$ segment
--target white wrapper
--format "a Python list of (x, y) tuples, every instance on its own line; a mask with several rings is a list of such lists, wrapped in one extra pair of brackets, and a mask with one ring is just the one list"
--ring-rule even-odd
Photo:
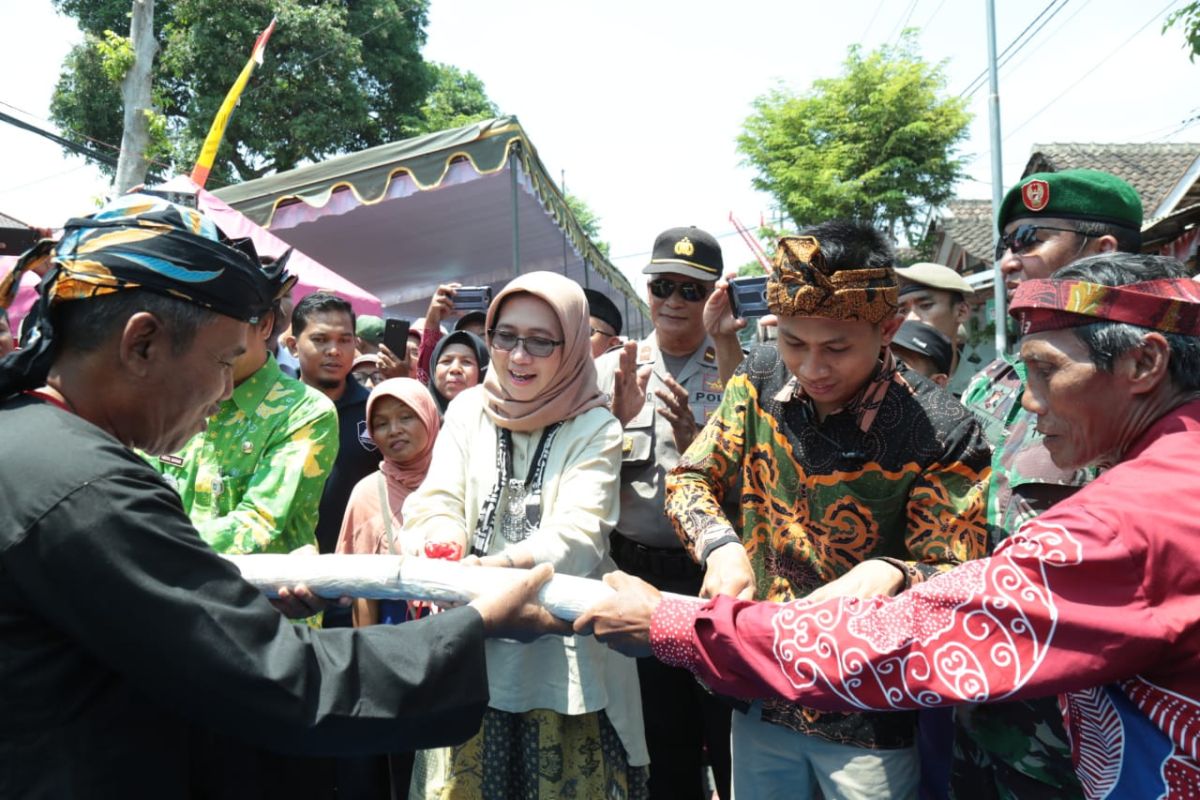
[[(280, 589), (303, 584), (316, 595), (331, 599), (346, 596), (369, 599), (394, 599), (431, 601), (443, 603), (468, 602), (478, 596), (503, 589), (524, 574), (523, 570), (463, 565), (455, 561), (387, 555), (295, 555), (262, 554), (225, 557), (240, 570), (243, 578), (269, 597), (277, 597)], [(603, 581), (557, 574), (539, 590), (538, 601), (559, 619), (574, 620), (587, 609), (614, 593)]]

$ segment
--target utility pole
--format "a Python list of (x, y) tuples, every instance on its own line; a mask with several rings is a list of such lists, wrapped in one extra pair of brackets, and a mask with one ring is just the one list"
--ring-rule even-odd
[(134, 62), (122, 81), (121, 88), (124, 109), (122, 139), (114, 185), (116, 194), (123, 194), (133, 187), (143, 182), (150, 163), (145, 155), (149, 145), (149, 121), (146, 115), (152, 111), (151, 98), (151, 75), (153, 63), (158, 47), (153, 28), (154, 0), (133, 0), (130, 30), (131, 45), (134, 53)]
[[(999, 241), (999, 234), (995, 221), (1003, 200), (1003, 188), (998, 83), (996, 44), (995, 0), (985, 0), (987, 17), (989, 89), (989, 115), (991, 151), (993, 254)], [(1007, 316), (1006, 287), (999, 260), (993, 260), (993, 286), (995, 317), (995, 345), (997, 359), (1007, 353)]]

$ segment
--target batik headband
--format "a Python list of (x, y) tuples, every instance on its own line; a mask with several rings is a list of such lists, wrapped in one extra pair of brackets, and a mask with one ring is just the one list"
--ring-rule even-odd
[(780, 316), (824, 317), (842, 320), (861, 320), (876, 324), (894, 315), (898, 306), (898, 288), (895, 274), (891, 268), (840, 269), (830, 272), (817, 239), (811, 236), (791, 236), (780, 239), (776, 253), (773, 273), (767, 283), (767, 301), (771, 312)]
[(1149, 281), (1114, 287), (1076, 280), (1039, 279), (1026, 281), (1019, 286), (1010, 305), (1010, 313), (1019, 320), (1021, 334), (1079, 326), (1101, 321), (1126, 323), (1163, 332), (1200, 337), (1200, 284), (1191, 279), (1173, 278)]
[(295, 282), (286, 272), (287, 255), (264, 269), (250, 240), (230, 240), (202, 213), (152, 196), (133, 194), (120, 197), (93, 216), (67, 221), (61, 242), (43, 240), (22, 256), (11, 274), (0, 283), (0, 305), (7, 306), (14, 297), (22, 274), (31, 270), (45, 273), (39, 287), (39, 301), (29, 318), (34, 325), (24, 346), (0, 363), (0, 398), (22, 389), (35, 388), (44, 381), (54, 356), (55, 336), (50, 309), (58, 304), (136, 289), (141, 289), (198, 305), (238, 320), (256, 323)]

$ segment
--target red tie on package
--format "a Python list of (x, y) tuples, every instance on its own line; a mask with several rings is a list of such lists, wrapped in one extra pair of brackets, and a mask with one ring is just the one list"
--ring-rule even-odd
[(426, 558), (459, 561), (463, 555), (463, 548), (459, 544), (451, 542), (437, 542), (431, 541), (424, 544), (424, 554)]
[[(424, 544), (424, 554), (426, 558), (453, 561), (460, 561), (463, 556), (463, 547), (456, 543), (443, 541), (429, 541)], [(438, 613), (442, 608), (433, 603), (417, 600), (409, 600), (410, 616), (415, 619)]]

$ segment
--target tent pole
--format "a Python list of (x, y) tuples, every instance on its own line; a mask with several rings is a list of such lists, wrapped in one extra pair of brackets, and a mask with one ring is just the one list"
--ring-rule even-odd
[[(567, 224), (560, 225), (563, 239), (563, 268), (564, 276), (568, 276), (567, 245)], [(560, 186), (565, 208), (567, 209), (567, 217), (570, 216), (569, 206), (567, 206), (566, 201), (565, 169), (561, 170)], [(584, 264), (585, 282), (586, 284), (586, 261)], [(563, 222), (566, 223), (568, 219), (564, 218)]]
[(509, 163), (512, 213), (512, 264), (514, 277), (520, 274), (520, 262), (518, 188), (517, 176), (516, 172), (517, 166), (516, 147), (520, 145), (515, 145), (509, 156)]

